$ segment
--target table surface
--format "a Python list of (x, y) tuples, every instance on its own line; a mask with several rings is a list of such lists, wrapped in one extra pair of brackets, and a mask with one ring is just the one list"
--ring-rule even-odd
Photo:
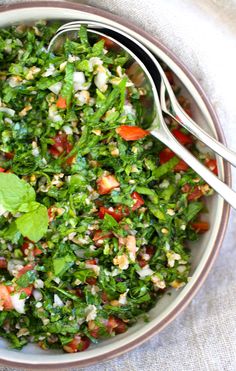
[[(236, 60), (236, 0), (230, 0), (120, 0), (90, 0), (81, 2), (108, 10), (133, 22), (160, 39), (175, 52), (178, 56), (190, 69), (200, 82), (211, 101), (220, 119), (229, 147), (236, 150), (234, 138), (236, 134), (236, 111), (235, 96), (236, 76), (235, 72)], [(217, 260), (202, 288), (182, 314), (159, 334), (134, 350), (113, 360), (83, 369), (85, 371), (129, 371), (139, 370), (148, 371), (156, 370), (163, 371), (193, 371), (198, 370), (223, 371), (236, 371), (236, 271), (235, 267), (236, 257), (235, 239), (236, 235), (236, 212), (232, 211), (225, 238)], [(0, 4), (18, 2), (13, 0), (0, 0)], [(236, 172), (233, 171), (233, 184), (236, 185)], [(3, 366), (0, 371), (9, 370)]]

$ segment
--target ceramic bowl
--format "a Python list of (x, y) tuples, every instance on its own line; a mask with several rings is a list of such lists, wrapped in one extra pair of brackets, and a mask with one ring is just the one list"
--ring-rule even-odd
[[(218, 253), (225, 231), (229, 212), (229, 208), (219, 196), (215, 195), (207, 200), (209, 209), (208, 218), (211, 226), (210, 231), (205, 234), (196, 245), (192, 244), (192, 264), (191, 279), (185, 287), (177, 291), (173, 290), (171, 296), (165, 295), (150, 312), (150, 322), (146, 323), (140, 321), (125, 333), (108, 340), (103, 341), (96, 345), (91, 346), (87, 351), (73, 354), (65, 354), (57, 351), (44, 351), (34, 345), (28, 345), (21, 351), (9, 349), (7, 344), (1, 340), (0, 347), (0, 362), (5, 365), (35, 368), (55, 368), (76, 366), (80, 367), (103, 361), (119, 355), (130, 350), (145, 341), (168, 325), (188, 304), (204, 281)], [(75, 3), (56, 1), (38, 1), (23, 4), (19, 3), (12, 6), (0, 6), (0, 28), (12, 24), (32, 21), (40, 19), (54, 20), (59, 19), (66, 22), (76, 20), (102, 21), (114, 26), (135, 37), (146, 45), (155, 55), (166, 63), (171, 68), (183, 89), (184, 95), (191, 101), (195, 120), (221, 142), (225, 142), (220, 124), (210, 103), (198, 83), (184, 65), (178, 60), (176, 56), (159, 41), (139, 28), (114, 15), (98, 9)], [(230, 184), (230, 169), (219, 157), (217, 158), (220, 177)]]

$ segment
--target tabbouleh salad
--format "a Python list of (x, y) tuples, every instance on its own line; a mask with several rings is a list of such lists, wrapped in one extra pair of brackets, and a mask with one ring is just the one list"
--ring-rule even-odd
[[(19, 349), (29, 342), (34, 342), (44, 349), (59, 348), (67, 352), (84, 351), (92, 343), (124, 332), (141, 317), (147, 321), (147, 313), (169, 287), (178, 289), (187, 283), (190, 269), (190, 250), (185, 241), (194, 240), (209, 227), (208, 223), (199, 219), (199, 213), (206, 210), (201, 198), (212, 194), (212, 189), (191, 169), (170, 150), (150, 135), (145, 126), (141, 127), (142, 101), (145, 91), (135, 86), (126, 73), (127, 55), (113, 51), (110, 40), (103, 38), (90, 42), (85, 27), (81, 27), (76, 40), (67, 39), (57, 51), (48, 53), (46, 47), (59, 24), (48, 25), (41, 21), (32, 26), (19, 25), (0, 30), (0, 226), (0, 335), (9, 341), (12, 347)], [(174, 136), (212, 170), (217, 173), (216, 162), (198, 151), (193, 137), (170, 120), (169, 125)], [(188, 102), (179, 95), (180, 104), (191, 114)], [(165, 71), (177, 94), (178, 93), (170, 71)]]

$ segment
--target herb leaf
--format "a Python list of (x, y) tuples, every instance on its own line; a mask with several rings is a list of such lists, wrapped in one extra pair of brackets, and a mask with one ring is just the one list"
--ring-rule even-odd
[(0, 203), (4, 209), (13, 213), (19, 211), (22, 204), (26, 204), (31, 202), (35, 200), (35, 192), (33, 188), (25, 181), (20, 179), (16, 175), (8, 173), (0, 173)]
[(43, 237), (47, 230), (48, 224), (48, 216), (47, 209), (44, 205), (38, 204), (38, 208), (34, 209), (35, 210), (30, 211), (16, 219), (16, 224), (18, 229), (24, 237), (26, 237), (32, 241), (36, 242), (38, 241)]

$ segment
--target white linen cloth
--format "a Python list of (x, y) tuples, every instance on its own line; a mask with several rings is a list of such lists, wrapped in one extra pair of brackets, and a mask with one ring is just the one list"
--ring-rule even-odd
[[(235, 71), (236, 61), (236, 0), (99, 0), (88, 0), (81, 2), (108, 10), (129, 20), (157, 37), (167, 45), (188, 67), (199, 81), (213, 104), (222, 124), (229, 147), (236, 149), (236, 75)], [(231, 214), (228, 230), (218, 258), (204, 285), (188, 307), (181, 315), (159, 334), (134, 350), (115, 359), (82, 369), (86, 371), (195, 371), (236, 371), (236, 256), (236, 211)], [(18, 2), (13, 0), (0, 0), (0, 4)], [(234, 187), (236, 188), (236, 172), (234, 172)], [(2, 367), (0, 371), (11, 369)]]

